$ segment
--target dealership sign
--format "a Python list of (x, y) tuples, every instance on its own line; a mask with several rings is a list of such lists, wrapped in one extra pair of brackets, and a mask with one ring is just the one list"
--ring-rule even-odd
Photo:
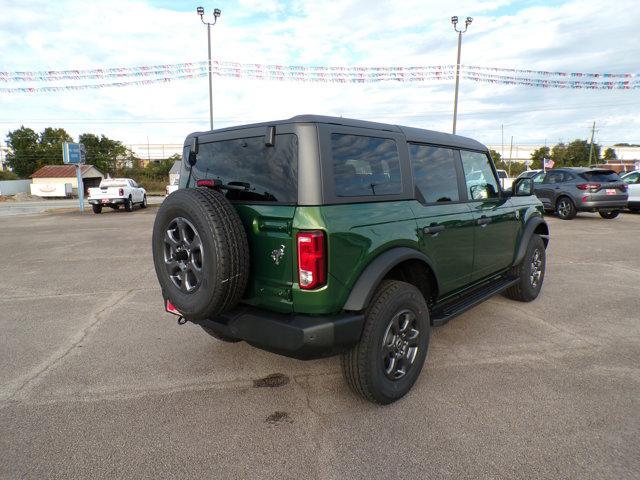
[(84, 164), (86, 159), (86, 154), (84, 145), (80, 143), (71, 143), (65, 142), (63, 145), (63, 164)]

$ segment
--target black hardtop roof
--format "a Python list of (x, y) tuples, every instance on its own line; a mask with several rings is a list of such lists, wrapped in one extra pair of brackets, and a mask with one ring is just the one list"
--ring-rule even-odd
[(189, 134), (184, 142), (187, 146), (191, 137), (209, 133), (213, 133), (224, 132), (248, 128), (263, 127), (275, 125), (297, 123), (315, 123), (332, 124), (351, 127), (364, 128), (401, 133), (403, 133), (409, 142), (427, 143), (486, 151), (488, 147), (477, 141), (467, 137), (418, 128), (354, 119), (340, 117), (306, 114), (292, 117), (289, 119), (234, 126), (210, 131), (196, 132)]
[(547, 172), (552, 171), (561, 171), (565, 170), (570, 171), (576, 173), (582, 173), (596, 171), (603, 171), (610, 172), (615, 171), (604, 166), (596, 166), (592, 167), (559, 167), (547, 170)]

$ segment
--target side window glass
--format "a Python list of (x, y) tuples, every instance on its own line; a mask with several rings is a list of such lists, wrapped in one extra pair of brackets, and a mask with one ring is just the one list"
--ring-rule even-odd
[(456, 159), (453, 150), (444, 148), (420, 145), (409, 145), (412, 169), (415, 186), (420, 191), (425, 203), (429, 203), (459, 201), (457, 174), (455, 163)]
[(538, 184), (543, 183), (544, 180), (546, 176), (546, 173), (544, 172), (540, 172), (533, 177), (534, 184)]
[(331, 137), (334, 177), (335, 194), (339, 197), (385, 195), (400, 194), (402, 190), (398, 150), (395, 140), (366, 136), (333, 133)]
[(465, 178), (467, 193), (470, 200), (479, 200), (491, 198), (497, 198), (499, 195), (499, 188), (488, 158), (484, 153), (461, 150), (460, 151)]
[(623, 181), (624, 183), (629, 184), (633, 184), (637, 183), (640, 179), (640, 173), (634, 173), (636, 174), (631, 174), (624, 178)]

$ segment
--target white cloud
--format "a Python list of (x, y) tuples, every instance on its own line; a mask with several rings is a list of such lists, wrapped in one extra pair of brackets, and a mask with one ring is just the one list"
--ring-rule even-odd
[[(635, 71), (640, 54), (636, 32), (640, 14), (633, 0), (616, 1), (614, 9), (609, 2), (589, 0), (523, 8), (510, 0), (441, 2), (419, 0), (318, 2), (309, 0), (292, 3), (242, 0), (234, 4), (219, 2), (224, 14), (213, 30), (214, 55), (222, 60), (255, 63), (338, 65), (422, 65), (455, 63), (456, 37), (449, 22), (450, 15), (473, 16), (475, 20), (463, 38), (463, 64), (570, 71)], [(76, 0), (33, 2), (29, 6), (0, 0), (0, 63), (2, 70), (24, 70), (88, 68), (197, 61), (206, 58), (206, 31), (194, 11), (178, 12), (140, 1), (83, 2)], [(0, 134), (23, 124), (39, 129), (49, 125), (65, 127), (74, 136), (86, 131), (105, 134), (132, 143), (179, 143), (189, 131), (208, 128), (208, 94), (206, 78), (152, 86), (66, 92), (50, 94), (0, 96)], [(492, 144), (500, 140), (500, 125), (504, 124), (505, 136), (522, 143), (586, 137), (592, 121), (597, 120), (601, 140), (638, 142), (640, 116), (634, 114), (640, 104), (640, 91), (575, 91), (489, 85), (461, 82), (459, 132)], [(341, 115), (450, 131), (453, 83), (344, 85), (340, 84), (308, 84), (216, 79), (214, 99), (216, 126), (282, 118), (302, 113)]]

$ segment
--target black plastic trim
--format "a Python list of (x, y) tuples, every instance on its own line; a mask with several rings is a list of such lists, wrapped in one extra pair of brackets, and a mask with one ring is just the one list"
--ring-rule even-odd
[(231, 311), (214, 318), (191, 322), (211, 329), (222, 335), (243, 340), (258, 348), (293, 358), (306, 360), (334, 355), (352, 346), (359, 341), (364, 323), (364, 314), (345, 313), (327, 316), (317, 316), (298, 314), (283, 314), (247, 306), (239, 306)]
[[(433, 266), (428, 258), (423, 254), (417, 250), (405, 247), (396, 247), (381, 254), (376, 258), (367, 266), (358, 279), (352, 289), (343, 309), (347, 311), (360, 311), (367, 307), (376, 288), (380, 282), (391, 269), (403, 261), (414, 259), (420, 260), (426, 263), (433, 272)], [(438, 292), (440, 287), (438, 284)]]
[[(534, 231), (539, 225), (543, 224), (547, 227), (547, 231), (549, 231), (548, 226), (546, 222), (542, 217), (538, 216), (534, 216), (528, 220), (524, 228), (519, 244), (517, 253), (513, 262), (514, 266), (519, 264), (522, 260), (524, 258), (529, 241), (534, 233)], [(545, 246), (547, 245), (549, 237), (548, 235), (542, 235), (540, 236), (546, 239)]]

